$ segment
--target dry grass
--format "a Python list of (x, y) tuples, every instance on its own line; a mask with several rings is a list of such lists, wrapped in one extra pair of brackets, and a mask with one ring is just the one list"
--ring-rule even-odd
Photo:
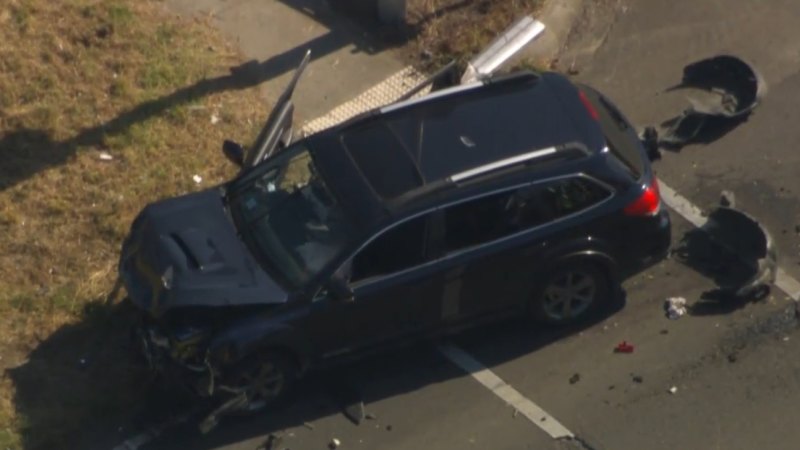
[[(118, 247), (134, 214), (148, 201), (213, 185), (234, 172), (217, 150), (225, 136), (249, 140), (266, 112), (254, 87), (257, 80), (240, 80), (226, 71), (239, 62), (238, 56), (208, 24), (169, 16), (157, 0), (5, 0), (0, 7), (0, 249), (0, 370), (14, 367), (29, 359), (23, 368), (10, 369), (0, 381), (0, 448), (63, 448), (63, 439), (91, 418), (116, 410), (121, 402), (134, 400), (137, 394), (130, 389), (130, 372), (116, 350), (93, 351), (94, 359), (103, 359), (90, 370), (77, 368), (79, 356), (99, 340), (102, 345), (121, 333), (113, 329), (117, 314), (98, 306), (114, 282)], [(199, 186), (192, 179), (194, 173), (204, 178)], [(114, 157), (110, 162), (100, 159), (102, 152)], [(212, 114), (220, 121), (211, 125)]]
[(409, 46), (410, 56), (426, 70), (438, 68), (453, 60), (463, 64), (483, 48), (500, 33), (522, 16), (536, 13), (545, 0), (408, 0), (408, 22), (415, 35)]

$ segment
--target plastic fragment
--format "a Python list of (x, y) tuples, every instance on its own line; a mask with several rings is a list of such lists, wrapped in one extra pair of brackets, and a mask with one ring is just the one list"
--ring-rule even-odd
[(634, 349), (634, 346), (626, 341), (622, 341), (615, 347), (614, 352), (617, 353), (633, 353)]
[(686, 299), (682, 297), (671, 297), (666, 300), (665, 305), (667, 316), (670, 320), (676, 320), (678, 319), (687, 313), (686, 303)]

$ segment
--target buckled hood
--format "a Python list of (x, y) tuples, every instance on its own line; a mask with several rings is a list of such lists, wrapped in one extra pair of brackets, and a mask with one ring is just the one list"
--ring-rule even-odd
[(133, 222), (130, 234), (123, 245), (120, 263), (120, 272), (133, 303), (158, 315), (174, 307), (244, 305), (282, 303), (287, 301), (288, 295), (258, 264), (238, 237), (234, 225), (227, 215), (220, 192), (216, 188), (149, 204)]

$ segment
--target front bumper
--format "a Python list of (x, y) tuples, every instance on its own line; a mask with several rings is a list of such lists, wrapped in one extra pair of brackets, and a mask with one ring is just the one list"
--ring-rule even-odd
[(203, 397), (208, 397), (214, 394), (214, 383), (215, 373), (211, 366), (204, 361), (180, 362), (175, 359), (172, 343), (157, 327), (147, 323), (143, 320), (141, 324), (136, 325), (131, 332), (131, 337), (136, 347), (151, 371), (162, 377), (165, 381), (189, 390), (193, 394)]

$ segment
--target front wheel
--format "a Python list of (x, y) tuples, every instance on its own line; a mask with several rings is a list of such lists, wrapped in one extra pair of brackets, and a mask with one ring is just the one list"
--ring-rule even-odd
[(295, 364), (287, 357), (280, 353), (269, 351), (253, 356), (237, 368), (230, 384), (235, 390), (246, 393), (247, 401), (239, 412), (246, 413), (254, 413), (260, 411), (285, 397), (297, 378), (297, 370)]
[(600, 309), (602, 305), (608, 303), (609, 297), (612, 291), (610, 279), (604, 270), (596, 265), (582, 262), (561, 264), (549, 272), (542, 278), (542, 282), (531, 300), (530, 307), (531, 313), (535, 319), (543, 322), (560, 325), (564, 325), (574, 323), (589, 317)]

